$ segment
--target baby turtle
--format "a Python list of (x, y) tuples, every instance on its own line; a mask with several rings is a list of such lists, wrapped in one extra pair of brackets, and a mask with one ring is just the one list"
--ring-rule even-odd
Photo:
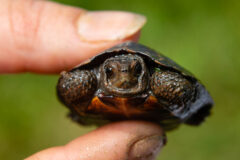
[(57, 85), (57, 93), (60, 101), (70, 109), (70, 117), (75, 121), (83, 125), (95, 124), (99, 125), (114, 121), (132, 119), (152, 121), (157, 123), (166, 130), (170, 130), (179, 126), (179, 124), (184, 123), (191, 125), (198, 125), (203, 122), (205, 118), (210, 114), (210, 110), (213, 104), (213, 101), (206, 89), (193, 75), (170, 59), (140, 44), (132, 42), (125, 42), (101, 53), (67, 72), (63, 71)]

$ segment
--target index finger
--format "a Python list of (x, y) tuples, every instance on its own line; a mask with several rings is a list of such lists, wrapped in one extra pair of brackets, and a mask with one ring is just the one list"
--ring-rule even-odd
[(90, 12), (83, 9), (76, 8), (45, 1), (40, 1), (24, 0), (14, 1), (2, 0), (0, 7), (0, 18), (1, 22), (0, 29), (0, 73), (14, 73), (27, 71), (41, 73), (57, 73), (63, 70), (67, 70), (78, 64), (88, 58), (114, 45), (127, 40), (138, 41), (140, 30), (146, 21), (144, 17), (133, 13), (112, 11)]

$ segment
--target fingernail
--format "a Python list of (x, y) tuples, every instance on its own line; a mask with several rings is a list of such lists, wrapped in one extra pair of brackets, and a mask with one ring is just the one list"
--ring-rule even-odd
[(165, 137), (163, 136), (157, 135), (153, 135), (155, 136), (150, 136), (143, 139), (141, 139), (134, 143), (130, 148), (129, 156), (129, 160), (154, 160), (162, 147), (164, 146), (165, 142)]
[(103, 41), (111, 41), (120, 40), (130, 36), (139, 31), (145, 23), (146, 22), (146, 18), (144, 16), (127, 12), (109, 11), (100, 11), (98, 12), (86, 12), (85, 14), (81, 15), (77, 22), (78, 31), (79, 35), (82, 40), (87, 41), (93, 42), (98, 41), (102, 42)]

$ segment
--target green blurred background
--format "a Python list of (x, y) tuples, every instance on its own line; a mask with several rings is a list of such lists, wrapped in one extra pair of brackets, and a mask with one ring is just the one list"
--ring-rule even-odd
[[(122, 10), (140, 13), (144, 15), (148, 18), (148, 22), (142, 31), (142, 36), (140, 42), (165, 54), (195, 74), (207, 87), (214, 99), (216, 104), (211, 117), (200, 127), (181, 126), (178, 130), (168, 133), (168, 143), (158, 158), (164, 160), (224, 160), (228, 159), (235, 160), (240, 159), (240, 57), (239, 53), (240, 49), (240, 1), (236, 0), (197, 0), (193, 1), (189, 0), (149, 0), (145, 1), (135, 0), (123, 0), (119, 1), (105, 0), (59, 0), (59, 2), (85, 8), (91, 10)], [(67, 109), (58, 102), (55, 93), (55, 85), (59, 76), (27, 74), (20, 74), (16, 75), (0, 75), (0, 106), (0, 159), (8, 160), (13, 159), (21, 159), (33, 153), (45, 148), (57, 145), (62, 145), (75, 138), (94, 129), (94, 127), (84, 128), (77, 125), (66, 118)]]

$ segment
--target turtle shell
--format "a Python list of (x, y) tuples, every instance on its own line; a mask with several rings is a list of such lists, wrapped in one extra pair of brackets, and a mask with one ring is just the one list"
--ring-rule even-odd
[[(179, 123), (184, 123), (192, 125), (198, 125), (203, 122), (204, 119), (210, 114), (210, 110), (213, 105), (213, 101), (207, 90), (205, 88), (191, 73), (173, 61), (162, 54), (158, 53), (155, 51), (147, 47), (137, 43), (133, 42), (126, 42), (121, 44), (107, 50), (97, 55), (89, 60), (84, 62), (70, 70), (70, 72), (74, 72), (77, 70), (91, 70), (98, 67), (107, 59), (116, 55), (125, 54), (135, 54), (139, 55), (144, 58), (144, 60), (148, 68), (163, 68), (170, 71), (179, 73), (192, 83), (192, 84), (196, 89), (195, 97), (194, 101), (188, 103), (187, 107), (173, 108), (165, 108), (161, 111), (166, 113), (167, 121), (173, 121), (165, 123), (167, 124), (162, 123), (160, 124), (165, 125), (163, 129), (170, 130), (177, 127)], [(75, 121), (82, 121), (78, 115), (72, 113), (73, 119), (78, 119)], [(151, 97), (148, 103), (156, 103), (156, 97)], [(91, 120), (90, 116), (86, 116), (85, 119), (88, 118)], [(96, 101), (96, 97), (92, 99)], [(100, 102), (95, 102), (99, 104)], [(71, 105), (69, 108), (71, 109)], [(166, 126), (169, 125), (170, 127)]]
[(148, 65), (154, 64), (154, 63), (167, 68), (171, 70), (173, 70), (182, 74), (194, 80), (196, 80), (193, 75), (193, 74), (188, 71), (179, 65), (169, 58), (158, 52), (138, 43), (132, 42), (133, 41), (129, 41), (115, 46), (105, 51), (78, 65), (72, 70), (85, 68), (87, 69), (100, 64), (101, 63), (106, 59), (111, 56), (114, 56), (115, 54), (119, 54), (123, 52), (125, 52), (135, 54), (139, 54), (145, 56), (150, 60), (153, 61)]

